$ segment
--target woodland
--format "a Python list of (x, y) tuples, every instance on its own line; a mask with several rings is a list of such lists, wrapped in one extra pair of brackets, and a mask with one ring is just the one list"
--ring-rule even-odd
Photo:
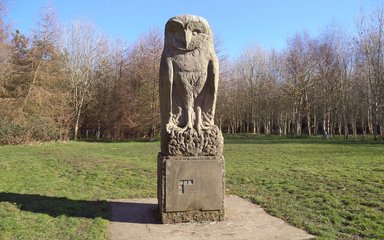
[[(84, 20), (76, 20), (64, 24), (59, 22), (56, 12), (50, 7), (41, 9), (40, 18), (31, 32), (20, 32), (5, 20), (6, 7), (3, 2), (0, 7), (0, 144), (17, 144), (40, 141), (53, 141), (87, 139), (108, 140), (153, 139), (158, 137), (160, 124), (159, 107), (159, 67), (163, 44), (163, 32), (155, 28), (143, 33), (136, 41), (128, 44), (122, 39), (111, 39), (94, 24)], [(270, 135), (321, 135), (325, 137), (340, 135), (345, 138), (368, 137), (376, 139), (384, 139), (384, 9), (379, 8), (371, 12), (357, 16), (354, 32), (346, 32), (336, 24), (327, 25), (316, 37), (304, 32), (292, 33), (285, 48), (279, 51), (261, 48), (257, 43), (245, 46), (239, 57), (234, 58), (226, 54), (220, 36), (215, 36), (215, 45), (220, 64), (220, 80), (215, 122), (223, 132), (228, 134), (243, 133)]]

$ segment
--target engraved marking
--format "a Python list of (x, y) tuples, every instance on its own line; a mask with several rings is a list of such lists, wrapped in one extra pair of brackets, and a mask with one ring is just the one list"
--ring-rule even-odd
[(180, 180), (179, 183), (179, 194), (184, 194), (185, 192), (185, 185), (193, 185), (193, 180)]

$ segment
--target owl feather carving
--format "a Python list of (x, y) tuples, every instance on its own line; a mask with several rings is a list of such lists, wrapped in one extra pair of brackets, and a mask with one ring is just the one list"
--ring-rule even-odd
[(162, 136), (175, 132), (181, 133), (186, 132), (200, 132), (215, 127), (214, 122), (215, 109), (217, 94), (219, 70), (218, 65), (218, 61), (214, 49), (212, 32), (206, 20), (201, 17), (190, 15), (179, 15), (168, 20), (165, 29), (165, 42), (161, 60), (160, 71), (160, 99)]

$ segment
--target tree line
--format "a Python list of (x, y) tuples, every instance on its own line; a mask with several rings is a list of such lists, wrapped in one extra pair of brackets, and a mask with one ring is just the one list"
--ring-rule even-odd
[(239, 58), (230, 65), (228, 71), (223, 73), (219, 112), (217, 119), (219, 124), (223, 130), (229, 133), (245, 132), (258, 134), (301, 135), (316, 135), (321, 134), (325, 137), (336, 135), (342, 135), (346, 138), (360, 134), (364, 136), (372, 134), (375, 139), (384, 138), (384, 30), (383, 9), (377, 9), (367, 16), (361, 15), (358, 19), (356, 25), (356, 34), (347, 34), (332, 24), (316, 37), (311, 37), (306, 33), (298, 33), (287, 41), (287, 47), (279, 52), (273, 51), (267, 51), (257, 46), (249, 46)]
[[(54, 11), (49, 7), (42, 8), (40, 20), (29, 35), (13, 29), (4, 20), (4, 4), (0, 4), (0, 144), (15, 144), (28, 142), (92, 138), (114, 140), (145, 138), (151, 139), (159, 135), (159, 66), (163, 43), (163, 33), (157, 29), (146, 32), (135, 42), (128, 44), (121, 40), (111, 40), (91, 22), (77, 20), (65, 25), (60, 24)], [(368, 15), (362, 15), (358, 18), (355, 34), (347, 34), (332, 25), (315, 37), (305, 33), (298, 33), (288, 40), (286, 48), (280, 51), (267, 50), (255, 45), (247, 47), (237, 59), (231, 60), (221, 50), (220, 38), (215, 39), (216, 50), (220, 58), (220, 81), (215, 123), (226, 133), (276, 134), (283, 135), (322, 135), (326, 137), (338, 134), (346, 137), (373, 135), (375, 139), (384, 137), (384, 28), (383, 9), (377, 9)]]

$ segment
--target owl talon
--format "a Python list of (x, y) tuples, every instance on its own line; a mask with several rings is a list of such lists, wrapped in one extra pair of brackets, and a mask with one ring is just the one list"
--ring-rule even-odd
[(183, 132), (193, 131), (194, 130), (193, 127), (192, 127), (188, 125), (186, 127), (182, 128), (179, 129)]

